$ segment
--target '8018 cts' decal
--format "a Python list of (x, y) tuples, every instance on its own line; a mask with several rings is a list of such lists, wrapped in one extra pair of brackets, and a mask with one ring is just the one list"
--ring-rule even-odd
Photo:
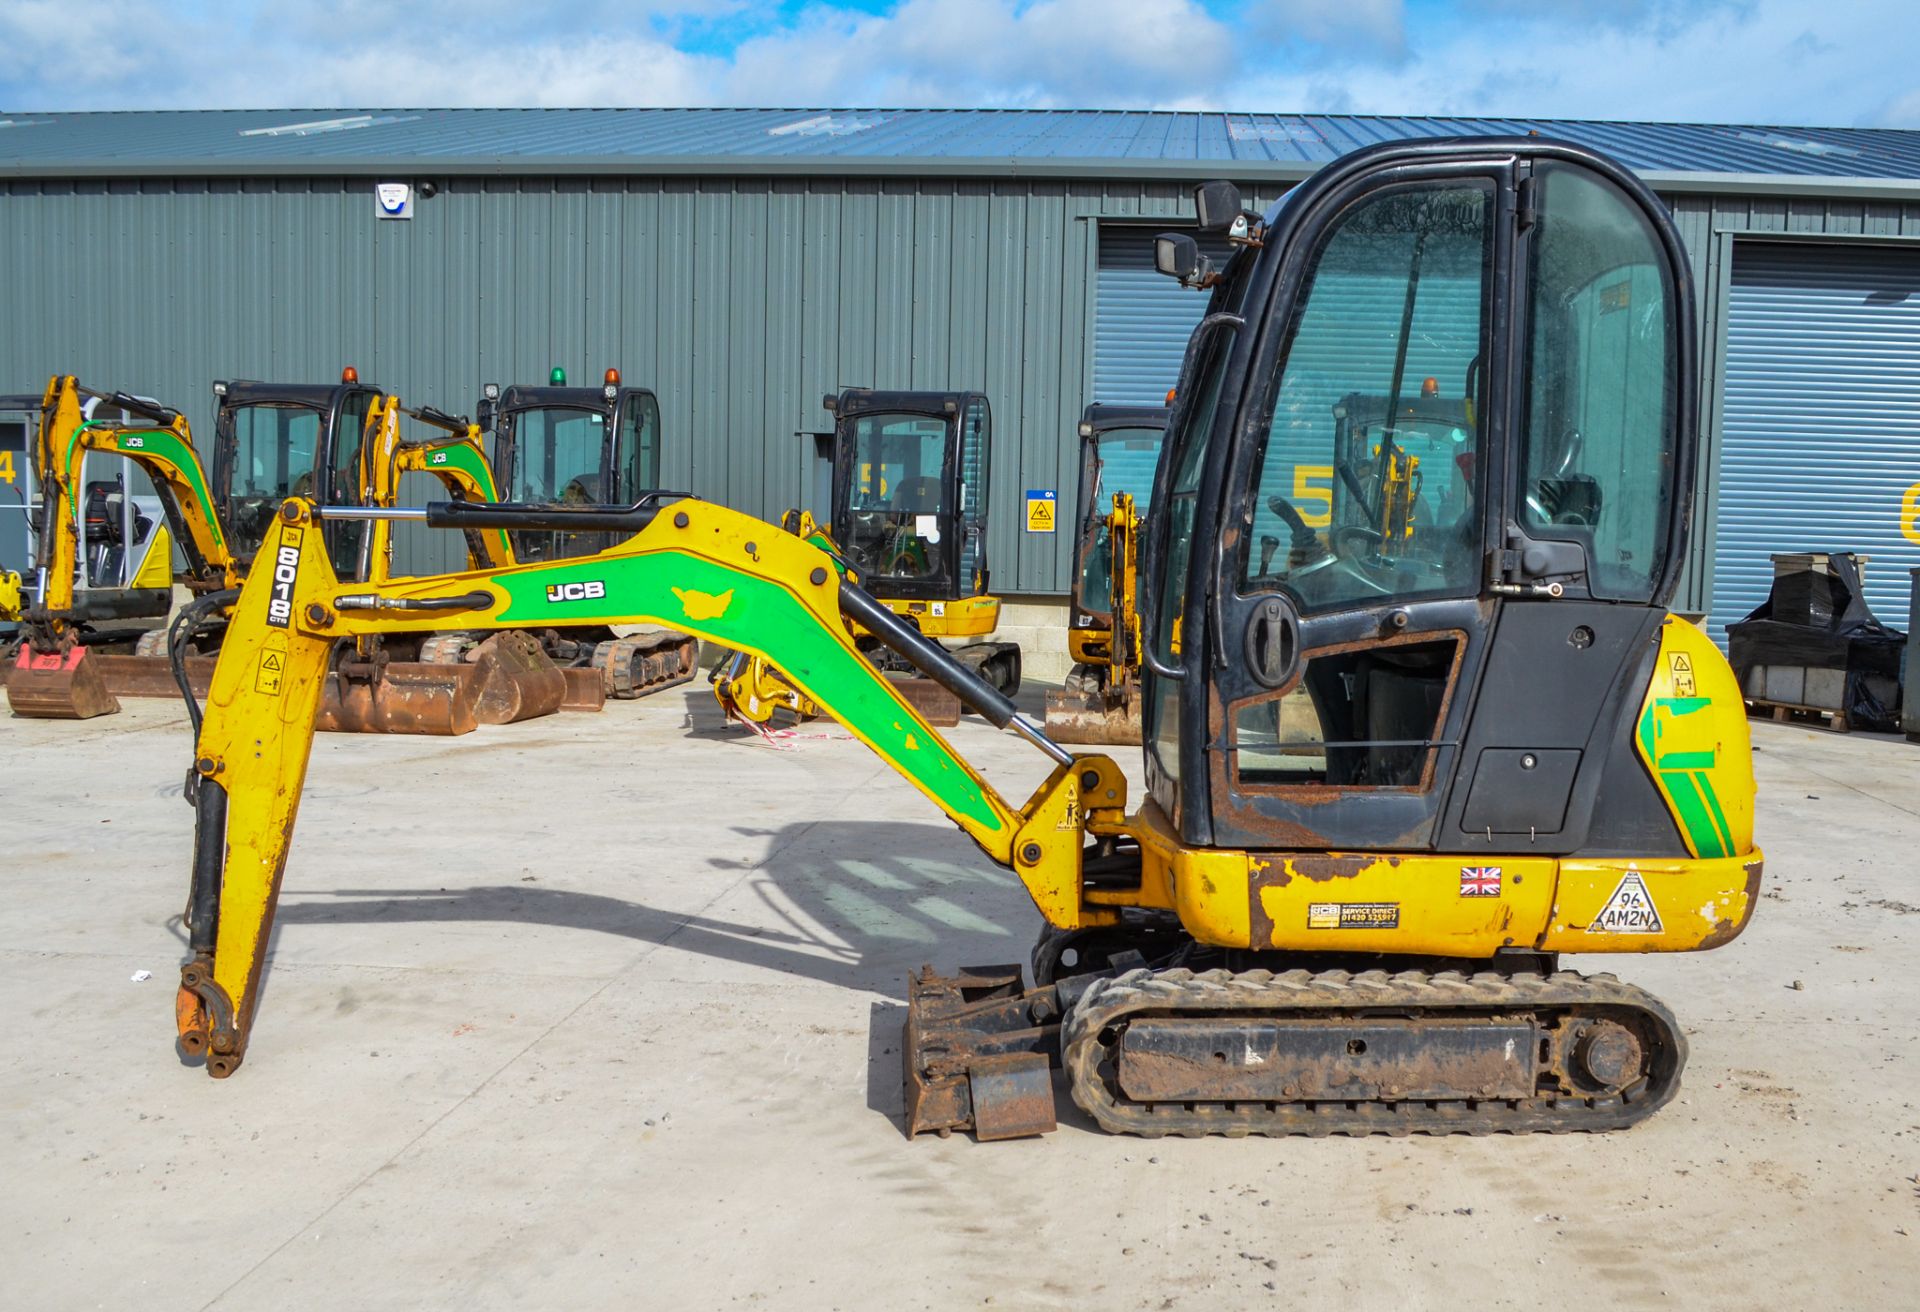
[(272, 627), (287, 628), (290, 621), (293, 595), (299, 566), (302, 529), (288, 528), (283, 531), (281, 540), (275, 554), (267, 621)]
[(598, 580), (587, 581), (548, 585), (545, 590), (546, 600), (550, 603), (556, 603), (600, 599), (606, 596), (605, 582)]

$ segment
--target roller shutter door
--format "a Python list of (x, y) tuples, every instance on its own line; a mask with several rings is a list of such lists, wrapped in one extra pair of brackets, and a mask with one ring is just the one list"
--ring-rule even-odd
[[(1170, 227), (1102, 225), (1096, 293), (1094, 391), (1089, 403), (1160, 405), (1176, 381), (1188, 339), (1205, 312), (1209, 294), (1184, 288), (1154, 270), (1153, 238)], [(1204, 239), (1201, 249), (1223, 263), (1230, 248), (1218, 239)]]
[(1882, 622), (1906, 628), (1911, 568), (1920, 565), (1920, 251), (1889, 248), (1743, 243), (1736, 246), (1730, 298), (1711, 635), (1724, 644), (1726, 624), (1740, 620), (1767, 596), (1772, 576), (1769, 555), (1777, 552), (1849, 550), (1872, 557), (1866, 571), (1868, 601)]

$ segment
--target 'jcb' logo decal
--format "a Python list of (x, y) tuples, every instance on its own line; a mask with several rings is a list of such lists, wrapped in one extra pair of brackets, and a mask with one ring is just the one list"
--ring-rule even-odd
[(555, 603), (599, 599), (606, 595), (605, 582), (594, 580), (589, 581), (550, 585), (546, 589), (546, 597), (549, 603)]
[(144, 437), (130, 435), (121, 437), (118, 445), (123, 449), (143, 449), (145, 445)]
[(447, 453), (443, 452), (437, 452), (431, 454), (429, 458), (429, 464), (436, 466), (444, 465), (448, 463), (449, 457)]
[(275, 556), (267, 619), (270, 626), (287, 628), (292, 614), (293, 597), (300, 557), (299, 545), (300, 533), (296, 530), (288, 530), (283, 537)]

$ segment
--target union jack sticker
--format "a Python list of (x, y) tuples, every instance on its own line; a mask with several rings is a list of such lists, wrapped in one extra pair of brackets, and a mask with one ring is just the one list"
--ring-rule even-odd
[(1501, 895), (1502, 867), (1477, 866), (1473, 867), (1462, 867), (1460, 871), (1460, 897), (1497, 897)]

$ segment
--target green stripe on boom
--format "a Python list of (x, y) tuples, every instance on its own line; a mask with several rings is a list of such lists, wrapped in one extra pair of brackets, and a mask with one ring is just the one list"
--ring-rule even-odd
[[(631, 622), (634, 616), (648, 616), (726, 644), (764, 652), (789, 678), (830, 708), (838, 719), (864, 736), (884, 758), (927, 790), (943, 807), (994, 832), (1004, 828), (1004, 820), (988, 801), (978, 781), (939, 737), (926, 735), (906, 717), (881, 673), (835, 638), (791, 592), (769, 580), (680, 551), (664, 550), (606, 560), (567, 561), (492, 576), (509, 599), (498, 621), (533, 626)], [(605, 598), (550, 602), (547, 587), (574, 582), (603, 584)]]

